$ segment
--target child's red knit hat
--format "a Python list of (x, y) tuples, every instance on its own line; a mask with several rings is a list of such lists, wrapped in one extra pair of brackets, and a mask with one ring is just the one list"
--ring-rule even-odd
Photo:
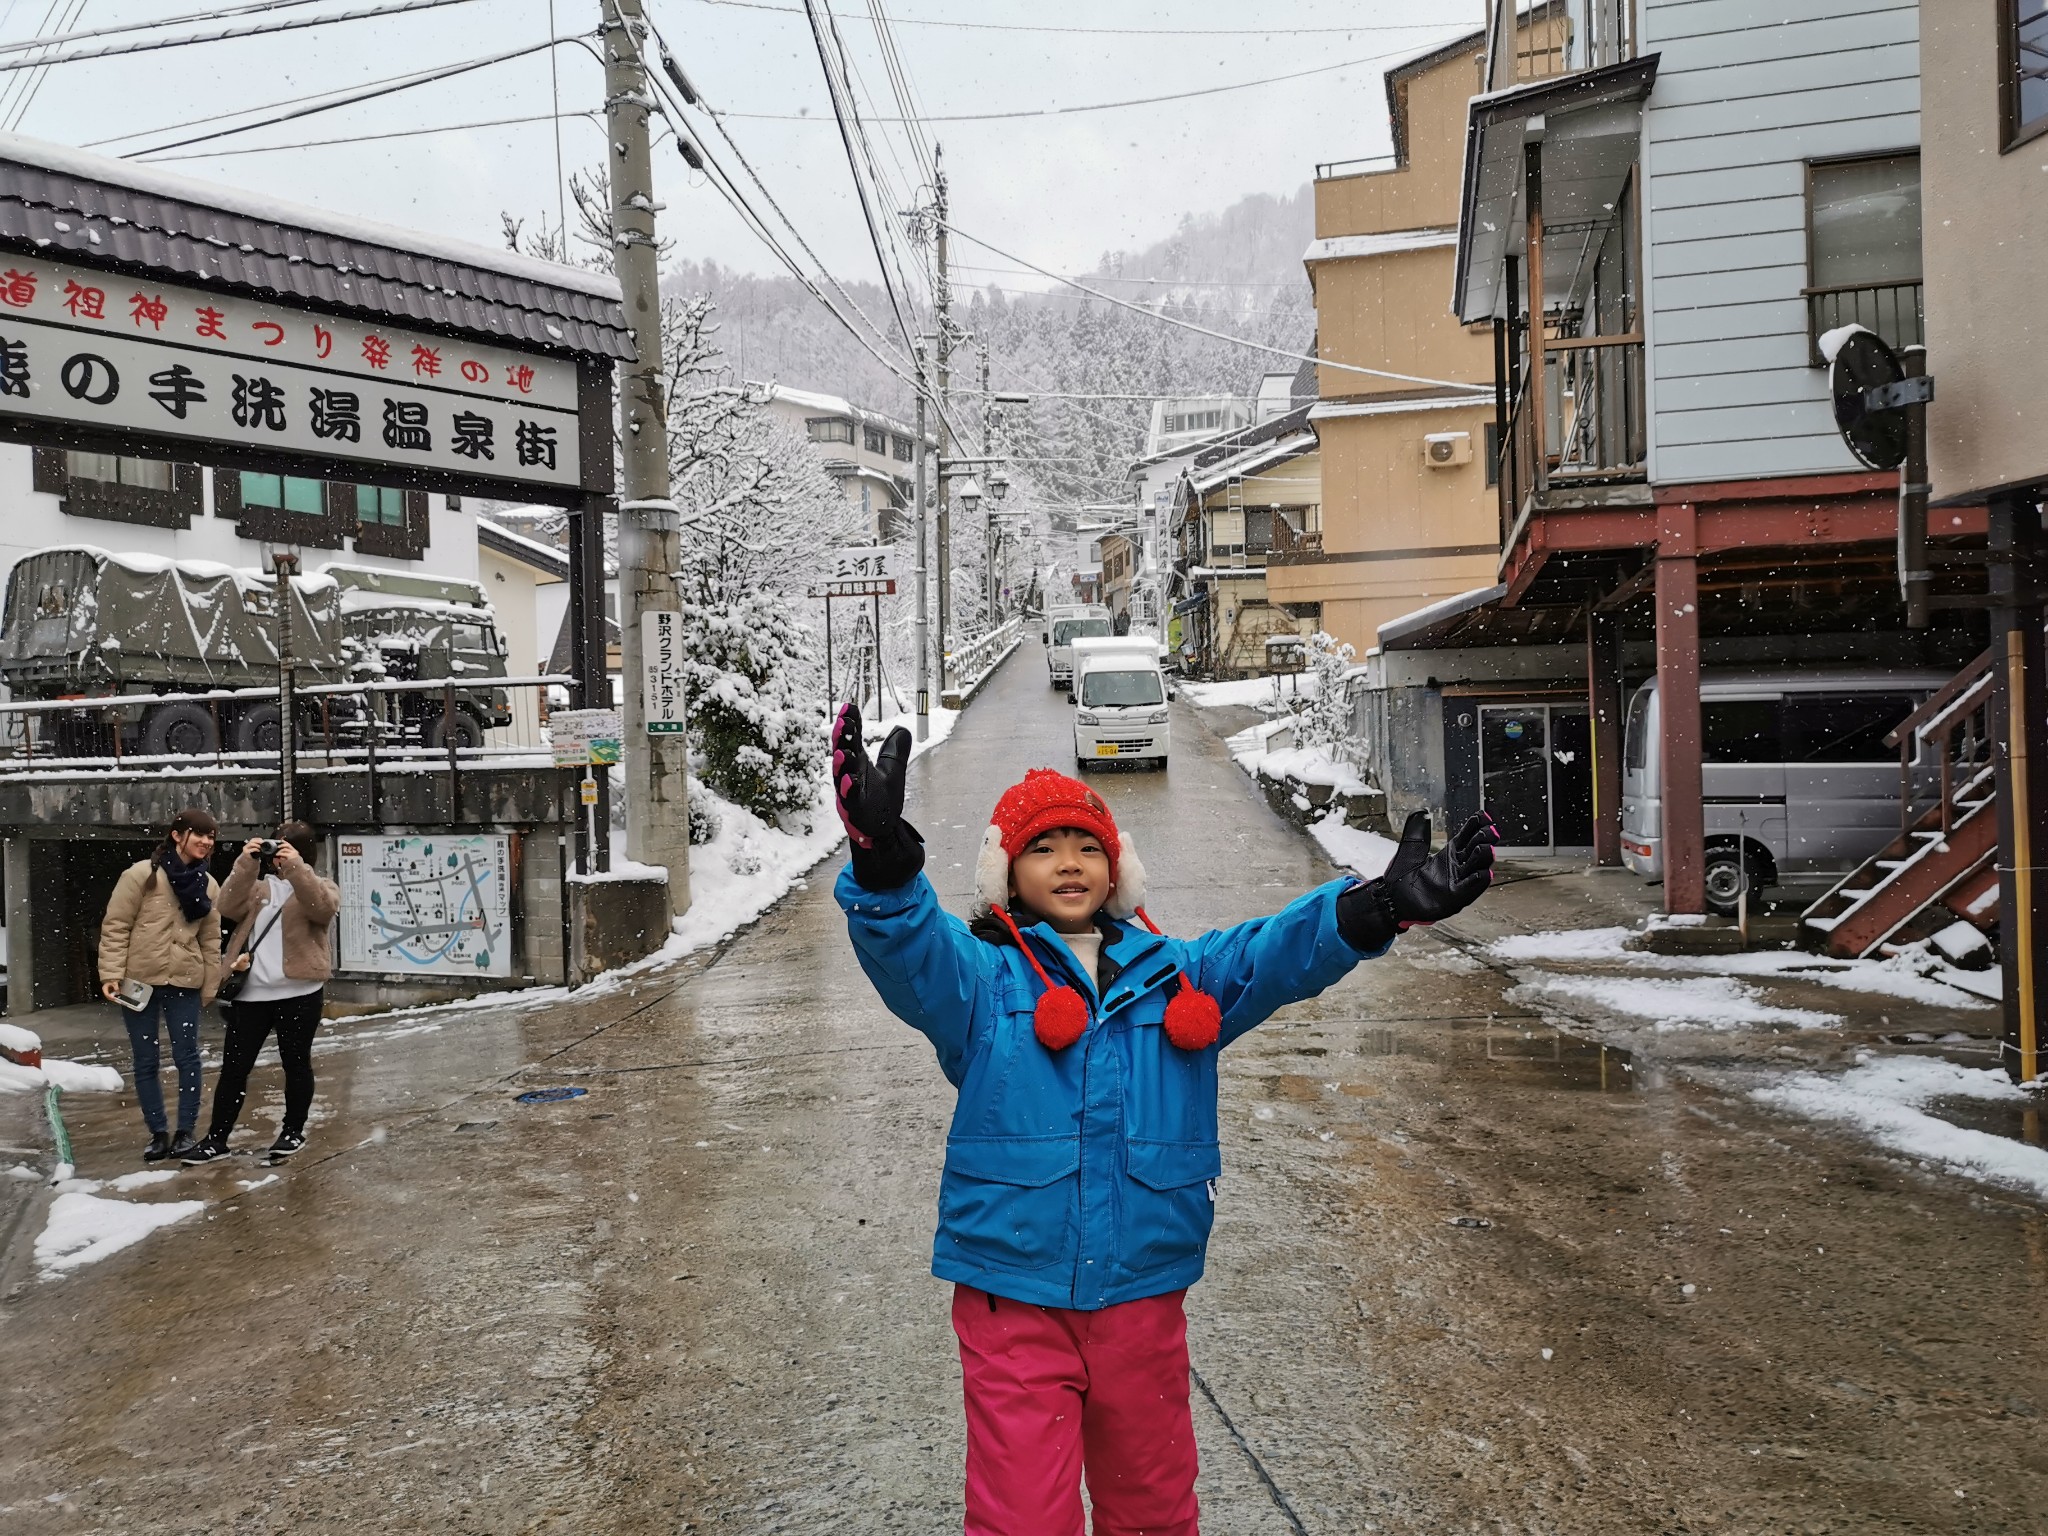
[[(1086, 1002), (1071, 986), (1054, 985), (1007, 911), (1010, 864), (1042, 833), (1067, 827), (1091, 834), (1101, 842), (1108, 859), (1112, 891), (1103, 909), (1118, 921), (1135, 918), (1156, 935), (1159, 931), (1144, 910), (1145, 872), (1128, 837), (1120, 833), (1105, 800), (1083, 783), (1049, 768), (1031, 770), (998, 800), (977, 861), (976, 885), (981, 904), (1009, 929), (1046, 989), (1034, 1009), (1034, 1033), (1050, 1049), (1061, 1050), (1085, 1034), (1089, 1016)], [(1164, 1026), (1168, 1038), (1181, 1049), (1203, 1050), (1215, 1042), (1220, 1032), (1220, 1006), (1182, 973), (1178, 990), (1167, 1005)]]

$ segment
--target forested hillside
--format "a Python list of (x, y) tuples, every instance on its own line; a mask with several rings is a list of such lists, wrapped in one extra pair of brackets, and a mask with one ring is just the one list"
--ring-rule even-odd
[[(1072, 292), (1036, 293), (1042, 281), (983, 251), (956, 247), (956, 317), (977, 339), (955, 353), (956, 427), (977, 436), (978, 343), (988, 344), (993, 389), (1038, 395), (1017, 446), (1022, 466), (1057, 507), (1120, 498), (1125, 468), (1141, 442), (1149, 410), (1143, 398), (1162, 394), (1251, 393), (1263, 372), (1288, 370), (1291, 364)], [(1139, 251), (1106, 253), (1085, 281), (1149, 309), (1234, 336), (1300, 352), (1313, 339), (1313, 311), (1300, 257), (1311, 236), (1310, 188), (1288, 197), (1251, 195), (1218, 214), (1187, 217), (1173, 236)], [(708, 293), (716, 300), (720, 343), (736, 376), (831, 392), (907, 417), (913, 402), (909, 388), (835, 323), (793, 278), (744, 275), (708, 263), (678, 263), (667, 281), (672, 293)], [(893, 335), (888, 298), (876, 284), (847, 283), (847, 291), (870, 319)]]

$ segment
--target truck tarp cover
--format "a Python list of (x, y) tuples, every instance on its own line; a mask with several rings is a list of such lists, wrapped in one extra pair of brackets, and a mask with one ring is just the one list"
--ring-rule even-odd
[[(274, 615), (276, 585), (257, 573), (204, 562), (180, 562), (80, 548), (39, 551), (18, 561), (9, 580), (4, 628), (0, 630), (0, 671), (33, 673), (69, 665), (81, 681), (111, 684), (187, 679), (197, 670), (218, 687), (274, 682), (278, 659)], [(292, 650), (301, 666), (317, 674), (340, 674), (339, 588), (325, 575), (293, 580)]]

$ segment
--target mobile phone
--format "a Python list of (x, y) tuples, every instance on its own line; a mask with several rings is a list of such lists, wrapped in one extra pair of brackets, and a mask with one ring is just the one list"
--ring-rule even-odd
[(117, 990), (116, 1000), (120, 1007), (132, 1012), (139, 1012), (148, 1005), (153, 995), (153, 985), (130, 978), (122, 980)]

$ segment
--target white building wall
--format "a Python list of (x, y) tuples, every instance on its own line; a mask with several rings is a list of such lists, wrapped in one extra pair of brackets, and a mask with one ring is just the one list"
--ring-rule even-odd
[(1858, 470), (1834, 428), (1825, 371), (1809, 366), (1804, 289), (1807, 284), (1805, 166), (1813, 158), (1914, 149), (1920, 140), (1917, 0), (1643, 0), (1641, 52), (1662, 57), (1645, 116), (1642, 164), (1647, 172), (1643, 257), (1649, 355), (1650, 475), (1659, 484)]

